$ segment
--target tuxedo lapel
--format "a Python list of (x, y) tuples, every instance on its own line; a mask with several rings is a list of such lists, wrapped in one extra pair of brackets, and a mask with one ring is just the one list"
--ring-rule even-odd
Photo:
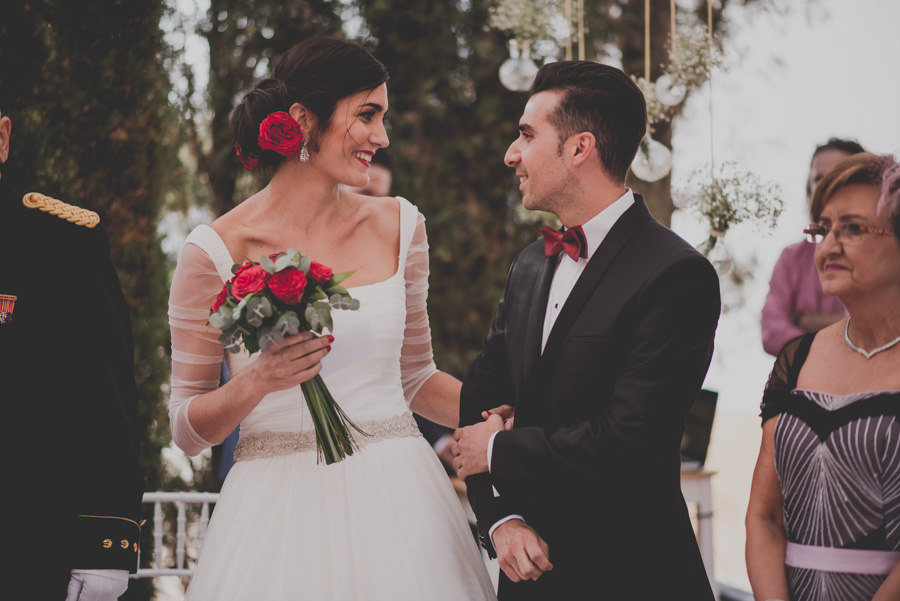
[(530, 311), (526, 327), (523, 364), (523, 375), (527, 383), (536, 372), (541, 355), (541, 345), (543, 337), (543, 327), (551, 284), (559, 259), (559, 254), (557, 256), (545, 259), (536, 278)]
[[(553, 326), (544, 349), (542, 360), (555, 359), (563, 342), (573, 323), (580, 313), (593, 292), (619, 253), (633, 235), (648, 221), (652, 218), (641, 195), (634, 194), (635, 202), (616, 222), (593, 255), (569, 295)], [(546, 294), (543, 305), (546, 307)]]

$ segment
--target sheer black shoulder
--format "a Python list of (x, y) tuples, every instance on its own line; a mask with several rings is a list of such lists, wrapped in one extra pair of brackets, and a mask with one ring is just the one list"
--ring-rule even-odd
[(763, 422), (783, 412), (788, 396), (796, 387), (799, 373), (808, 355), (815, 333), (809, 333), (793, 339), (785, 344), (777, 357), (764, 390), (762, 401), (760, 407), (761, 411), (760, 415)]

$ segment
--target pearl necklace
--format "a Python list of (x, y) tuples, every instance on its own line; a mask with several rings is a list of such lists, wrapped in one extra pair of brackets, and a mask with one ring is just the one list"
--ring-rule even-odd
[(844, 338), (847, 344), (851, 349), (863, 355), (866, 359), (870, 359), (880, 352), (891, 348), (899, 343), (900, 343), (900, 336), (889, 342), (871, 351), (867, 351), (855, 345), (850, 339), (848, 334), (849, 330), (850, 319), (849, 316), (845, 326)]

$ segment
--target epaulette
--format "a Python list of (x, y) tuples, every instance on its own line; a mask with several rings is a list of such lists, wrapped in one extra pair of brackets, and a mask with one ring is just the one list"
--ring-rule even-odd
[(92, 211), (68, 204), (61, 201), (44, 195), (39, 193), (28, 193), (23, 197), (22, 201), (25, 206), (29, 208), (36, 208), (44, 212), (50, 213), (75, 224), (91, 228), (95, 227), (100, 221), (98, 214)]

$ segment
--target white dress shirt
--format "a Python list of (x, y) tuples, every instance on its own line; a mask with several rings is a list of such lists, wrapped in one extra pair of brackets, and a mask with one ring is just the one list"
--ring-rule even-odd
[[(552, 279), (543, 326), (541, 351), (543, 351), (553, 326), (568, 297), (591, 258), (619, 218), (635, 203), (632, 190), (627, 188), (625, 192), (620, 198), (582, 225), (587, 243), (587, 258), (580, 258), (576, 261), (571, 259), (564, 251)], [(491, 537), (498, 526), (511, 519), (525, 520), (520, 515), (510, 515), (496, 522), (488, 531)], [(490, 437), (487, 449), (487, 457), (488, 471), (490, 472), (493, 444), (498, 431)], [(494, 496), (500, 496), (495, 487), (493, 488)]]

